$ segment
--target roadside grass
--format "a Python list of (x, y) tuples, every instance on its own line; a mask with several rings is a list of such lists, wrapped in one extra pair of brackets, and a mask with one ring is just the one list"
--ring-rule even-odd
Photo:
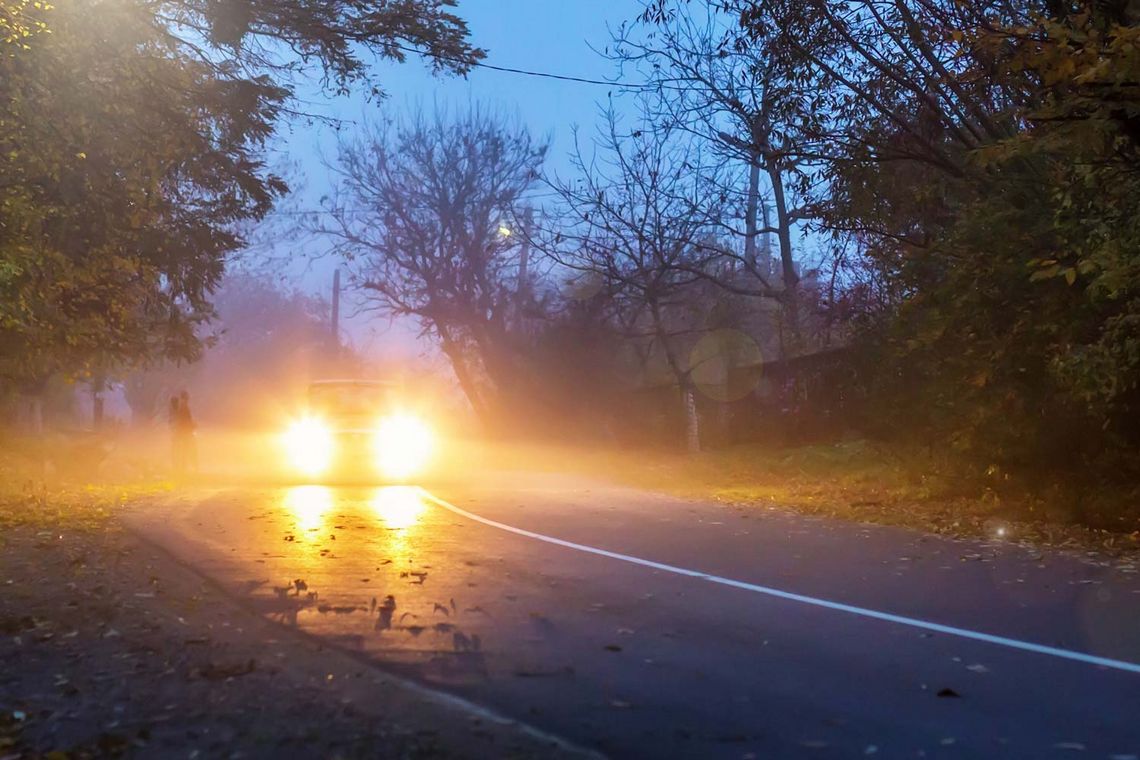
[(79, 460), (90, 454), (84, 449), (69, 448), (55, 451), (56, 457), (48, 456), (45, 449), (60, 446), (58, 441), (6, 434), (0, 440), (0, 547), (4, 546), (6, 530), (16, 527), (36, 528), (45, 530), (102, 531), (114, 529), (112, 517), (128, 501), (172, 490), (172, 484), (155, 478), (121, 477), (106, 478), (99, 476), (98, 468)]
[(685, 498), (713, 500), (744, 507), (779, 507), (807, 514), (910, 528), (941, 535), (1016, 541), (1118, 553), (1140, 551), (1140, 492), (1108, 487), (1081, 492), (1082, 510), (1074, 509), (1072, 492), (1043, 490), (1033, 493), (995, 477), (965, 478), (949, 464), (925, 453), (879, 446), (861, 439), (837, 443), (788, 448), (746, 445), (688, 455), (681, 452), (645, 450), (595, 449), (572, 453), (547, 452), (539, 458), (544, 469), (576, 471), (634, 487), (656, 490)]

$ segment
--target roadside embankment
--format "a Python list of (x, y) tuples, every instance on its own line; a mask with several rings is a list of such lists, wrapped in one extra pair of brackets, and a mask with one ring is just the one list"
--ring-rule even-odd
[(966, 479), (949, 467), (921, 452), (905, 452), (860, 441), (789, 448), (738, 446), (694, 454), (672, 451), (583, 446), (574, 448), (537, 445), (495, 446), (480, 454), (487, 467), (572, 472), (688, 498), (718, 501), (740, 506), (776, 507), (813, 515), (904, 527), (940, 535), (1026, 542), (1037, 545), (1116, 554), (1140, 554), (1140, 489), (1085, 489), (1079, 492), (1018, 488), (999, 477)]

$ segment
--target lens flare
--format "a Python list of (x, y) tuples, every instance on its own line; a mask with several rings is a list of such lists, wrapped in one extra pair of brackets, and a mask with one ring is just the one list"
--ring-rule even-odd
[(332, 460), (334, 444), (332, 432), (327, 425), (314, 418), (304, 418), (295, 422), (288, 428), (283, 437), (283, 443), (290, 465), (297, 471), (306, 476), (317, 476), (328, 470)]
[(419, 494), (419, 489), (411, 486), (389, 486), (377, 490), (373, 495), (372, 506), (377, 515), (382, 519), (387, 527), (393, 529), (406, 529), (416, 524), (425, 509), (425, 505)]
[(374, 441), (377, 466), (384, 477), (394, 480), (404, 480), (422, 473), (429, 462), (434, 444), (432, 432), (427, 424), (420, 419), (408, 414), (395, 414), (381, 420), (377, 427)]

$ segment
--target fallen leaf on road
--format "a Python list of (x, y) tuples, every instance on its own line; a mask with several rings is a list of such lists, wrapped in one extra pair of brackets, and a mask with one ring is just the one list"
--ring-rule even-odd
[(356, 611), (358, 607), (352, 606), (339, 606), (323, 605), (324, 604), (318, 606), (318, 612), (322, 614), (326, 614), (330, 612), (334, 614), (348, 614)]
[(250, 659), (247, 663), (223, 664), (209, 663), (201, 668), (191, 670), (191, 677), (200, 677), (207, 680), (216, 681), (252, 674), (257, 669), (256, 660)]

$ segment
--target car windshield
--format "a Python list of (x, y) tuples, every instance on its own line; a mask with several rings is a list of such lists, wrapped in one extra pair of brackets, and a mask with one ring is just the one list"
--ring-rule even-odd
[(385, 407), (390, 395), (390, 387), (377, 383), (317, 383), (309, 387), (309, 406), (313, 411), (332, 416), (360, 416), (377, 414)]

